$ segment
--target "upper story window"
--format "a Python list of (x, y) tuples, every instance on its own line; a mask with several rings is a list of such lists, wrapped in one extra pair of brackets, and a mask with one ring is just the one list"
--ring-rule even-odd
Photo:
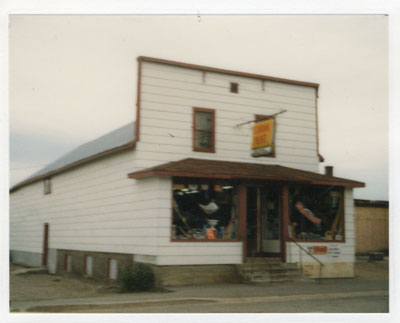
[(230, 85), (230, 92), (235, 93), (239, 93), (239, 84), (234, 82), (231, 82)]
[(193, 108), (193, 151), (206, 152), (215, 153), (215, 110), (210, 109), (198, 108)]
[(50, 194), (51, 192), (51, 180), (50, 178), (46, 178), (45, 180), (44, 178), (44, 194)]

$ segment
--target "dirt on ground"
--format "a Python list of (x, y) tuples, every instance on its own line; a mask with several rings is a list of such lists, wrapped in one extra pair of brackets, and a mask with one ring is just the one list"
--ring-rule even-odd
[[(83, 278), (53, 275), (41, 273), (32, 273), (20, 275), (16, 275), (14, 272), (23, 268), (22, 266), (10, 265), (10, 301), (19, 301), (38, 300), (64, 298), (80, 298), (104, 296), (119, 293), (119, 290), (114, 287), (94, 281), (89, 279)], [(370, 262), (367, 258), (356, 261), (355, 268), (355, 278), (359, 279), (380, 280), (389, 280), (389, 270), (388, 266), (389, 262), (387, 260)]]
[(10, 265), (10, 301), (19, 301), (38, 300), (64, 298), (81, 298), (101, 296), (105, 296), (108, 294), (112, 294), (117, 292), (115, 287), (111, 287), (89, 279), (54, 275), (41, 273), (16, 274), (12, 273), (25, 267), (15, 265)]
[(389, 280), (389, 260), (375, 261), (369, 261), (368, 258), (358, 259), (355, 264), (354, 273), (356, 278), (362, 279), (379, 280)]

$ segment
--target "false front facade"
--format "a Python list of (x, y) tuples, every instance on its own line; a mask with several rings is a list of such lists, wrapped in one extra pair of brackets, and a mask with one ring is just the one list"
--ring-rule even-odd
[(322, 157), (318, 151), (317, 84), (143, 57), (138, 58), (137, 118), (135, 124), (130, 124), (78, 148), (10, 190), (11, 253), (15, 261), (38, 265), (46, 264), (52, 272), (70, 271), (95, 277), (116, 279), (122, 268), (136, 262), (152, 263), (162, 282), (167, 283), (170, 273), (180, 271), (182, 280), (199, 268), (213, 268), (213, 277), (234, 277), (233, 267), (255, 258), (273, 258), (285, 263), (297, 263), (309, 276), (340, 277), (353, 276), (354, 250), (353, 187), (363, 187), (363, 183), (335, 177), (330, 174), (317, 174)]

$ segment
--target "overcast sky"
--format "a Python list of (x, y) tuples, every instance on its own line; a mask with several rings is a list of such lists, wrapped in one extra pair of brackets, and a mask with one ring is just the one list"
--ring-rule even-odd
[(62, 16), (25, 16), (10, 16), (9, 44), (10, 54), (10, 185), (14, 184), (78, 145), (95, 138), (135, 119), (137, 68), (136, 58), (141, 55), (316, 83), (320, 84), (318, 107), (320, 150), (326, 161), (320, 165), (334, 165), (334, 175), (365, 182), (368, 187), (354, 190), (356, 199), (388, 200), (388, 17), (383, 15), (313, 16)]

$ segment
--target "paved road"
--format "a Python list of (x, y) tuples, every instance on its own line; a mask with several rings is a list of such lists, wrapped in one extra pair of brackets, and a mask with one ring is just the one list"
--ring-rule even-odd
[(214, 302), (191, 303), (189, 302), (182, 304), (170, 304), (166, 303), (159, 306), (131, 306), (127, 305), (106, 309), (84, 309), (75, 311), (79, 313), (88, 313), (92, 312), (101, 313), (193, 313), (387, 313), (389, 309), (388, 306), (388, 296), (357, 296), (359, 297), (343, 298), (308, 300), (269, 300), (249, 302), (228, 302), (224, 303)]

